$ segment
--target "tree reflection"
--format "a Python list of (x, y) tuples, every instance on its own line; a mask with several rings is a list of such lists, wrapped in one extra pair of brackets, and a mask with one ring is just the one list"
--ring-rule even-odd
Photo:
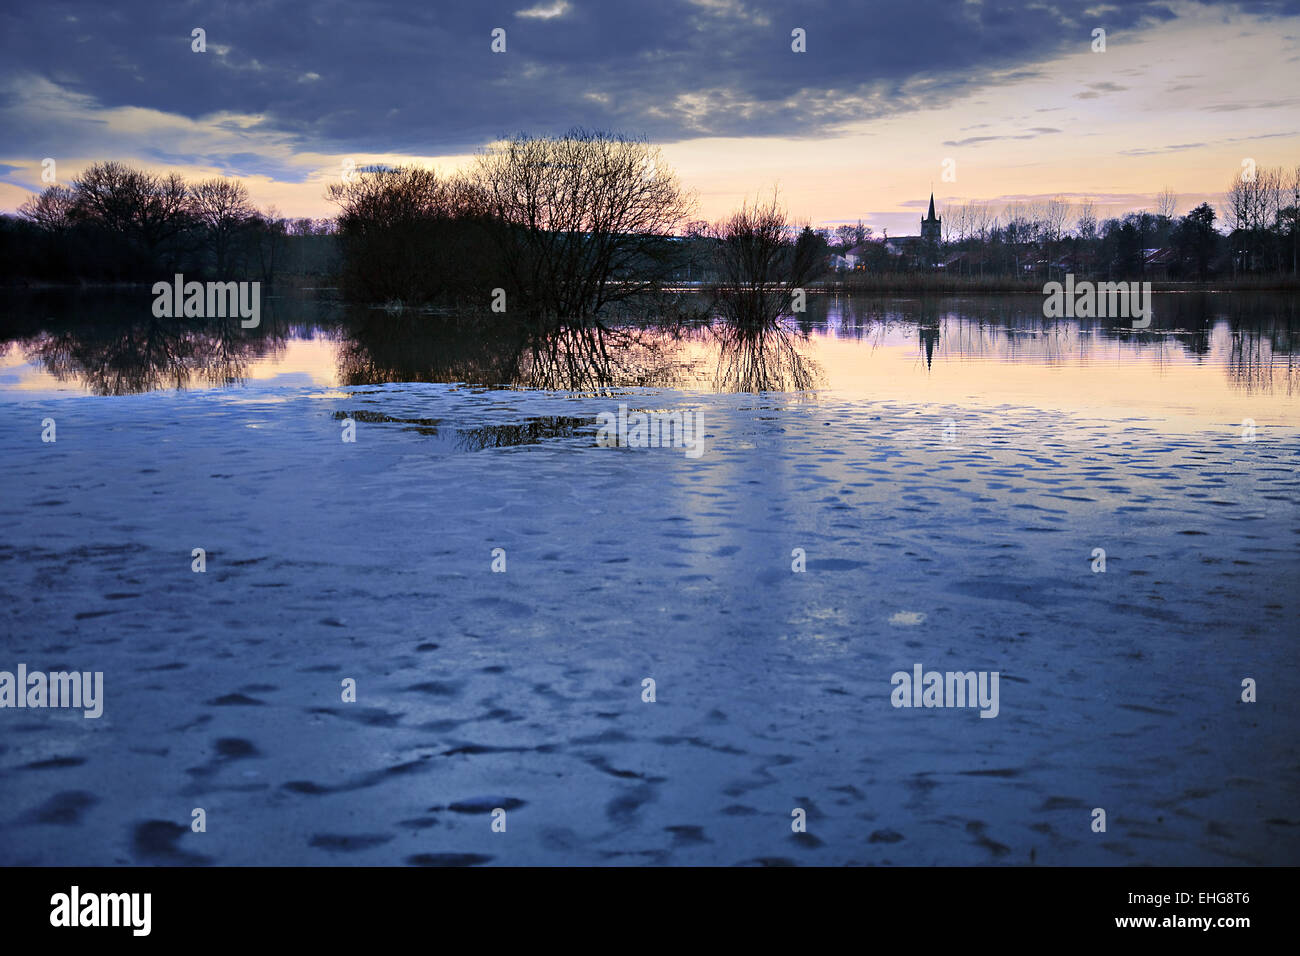
[(808, 391), (816, 388), (822, 378), (819, 366), (802, 352), (807, 343), (807, 334), (778, 320), (766, 323), (721, 323), (711, 329), (718, 349), (714, 389), (721, 392)]
[(909, 338), (930, 375), (943, 375), (948, 364), (969, 358), (1044, 365), (1126, 361), (1162, 368), (1176, 362), (1216, 363), (1234, 390), (1295, 394), (1300, 383), (1295, 360), (1297, 307), (1284, 299), (1235, 296), (1170, 296), (1160, 300), (1150, 329), (1133, 330), (1130, 323), (1095, 319), (1043, 319), (1037, 297), (979, 300), (809, 299), (811, 317), (755, 322), (682, 319), (608, 325), (592, 322), (530, 322), (507, 316), (345, 310), (310, 300), (293, 301), (294, 325), (277, 315), (275, 299), (264, 303), (261, 326), (244, 330), (237, 319), (156, 318), (139, 295), (53, 300), (29, 295), (0, 312), (0, 347), (16, 347), (25, 359), (61, 382), (74, 383), (97, 395), (122, 395), (155, 390), (241, 385), (256, 364), (282, 361), (288, 342), (323, 335), (336, 343), (336, 380), (344, 386), (423, 382), (600, 393), (631, 387), (678, 388), (724, 392), (812, 391), (825, 386), (824, 372), (811, 357), (813, 338), (823, 336), (868, 340), (878, 346)]
[(243, 329), (239, 319), (155, 318), (147, 305), (123, 308), (120, 303), (117, 308), (107, 307), (101, 312), (77, 312), (75, 324), (51, 323), (50, 327), (15, 339), (27, 361), (42, 368), (60, 382), (74, 382), (96, 395), (125, 395), (163, 389), (182, 389), (199, 386), (225, 386), (244, 382), (251, 362), (282, 355), (291, 331), (276, 322), (272, 309), (264, 306), (261, 325), (256, 329)]
[(637, 386), (669, 387), (678, 379), (676, 337), (655, 328), (607, 327), (596, 323), (521, 323), (497, 316), (495, 321), (481, 317), (371, 314), (349, 322), (339, 349), (339, 377), (342, 384), (355, 385), (397, 382), (453, 382), (492, 387), (512, 387), (580, 391), (596, 391)]

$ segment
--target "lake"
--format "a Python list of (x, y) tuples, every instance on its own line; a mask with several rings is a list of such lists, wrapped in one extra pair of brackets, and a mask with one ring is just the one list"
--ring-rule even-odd
[[(760, 333), (724, 327), (575, 329), (532, 335), (437, 317), (344, 308), (314, 298), (270, 299), (258, 329), (151, 318), (145, 296), (10, 298), (2, 332), (0, 556), (5, 671), (103, 673), (102, 716), (49, 707), (0, 711), (0, 864), (228, 864), (1283, 864), (1300, 852), (1300, 691), (1293, 666), (1300, 613), (1300, 486), (1295, 304), (1285, 296), (1157, 295), (1150, 330), (1042, 318), (1038, 297), (840, 300), (812, 297), (801, 321)], [(598, 440), (598, 420), (700, 421), (703, 451)], [(206, 832), (190, 829), (194, 809), (207, 812)]]
[(148, 309), (152, 301), (143, 291), (136, 294), (8, 296), (0, 329), (0, 395), (14, 398), (49, 393), (124, 394), (171, 389), (319, 387), (369, 385), (397, 381), (446, 382), (553, 389), (621, 388), (646, 385), (711, 392), (803, 390), (853, 397), (985, 405), (1016, 401), (1042, 408), (1087, 409), (1165, 416), (1172, 420), (1300, 423), (1296, 354), (1297, 304), (1286, 294), (1199, 293), (1156, 295), (1151, 328), (1136, 332), (1119, 320), (1045, 320), (1040, 296), (849, 299), (814, 295), (788, 335), (736, 340), (709, 330), (673, 335), (649, 331), (600, 339), (571, 332), (546, 341), (493, 340), (442, 317), (345, 307), (310, 295), (269, 299), (261, 328), (249, 330), (205, 320), (154, 319)]

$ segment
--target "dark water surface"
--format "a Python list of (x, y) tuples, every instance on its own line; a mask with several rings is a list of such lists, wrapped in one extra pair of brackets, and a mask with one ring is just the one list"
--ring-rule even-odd
[(400, 382), (435, 382), (589, 392), (643, 386), (710, 392), (796, 391), (880, 400), (976, 405), (1009, 403), (1047, 409), (1096, 410), (1205, 424), (1300, 424), (1300, 375), (1296, 360), (1298, 304), (1286, 294), (1199, 293), (1156, 295), (1151, 328), (1134, 331), (1127, 320), (1047, 320), (1041, 316), (1041, 297), (1032, 295), (918, 298), (809, 298), (807, 314), (764, 333), (745, 333), (719, 325), (674, 330), (618, 327), (605, 332), (571, 328), (536, 335), (452, 317), (341, 306), (325, 292), (266, 298), (260, 328), (245, 330), (236, 321), (154, 318), (144, 290), (130, 294), (10, 293), (0, 303), (0, 398), (33, 398), (52, 391), (110, 396), (161, 390), (244, 389), (257, 393), (287, 386), (360, 386)]

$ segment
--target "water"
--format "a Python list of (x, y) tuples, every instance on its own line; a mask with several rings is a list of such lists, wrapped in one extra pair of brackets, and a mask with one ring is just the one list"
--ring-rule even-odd
[[(103, 672), (103, 717), (46, 709), (0, 710), (0, 864), (1048, 864), (1285, 864), (1300, 858), (1300, 686), (1295, 667), (1300, 573), (1293, 304), (1286, 297), (1158, 296), (1150, 331), (1041, 319), (1035, 297), (811, 302), (804, 321), (758, 335), (732, 329), (565, 331), (539, 336), (298, 299), (271, 300), (260, 328), (153, 319), (138, 299), (27, 297), (4, 311), (0, 441), (0, 670)], [(594, 422), (622, 406), (692, 411), (704, 419), (705, 451), (598, 445)], [(925, 671), (999, 673), (997, 717), (968, 708), (895, 708), (892, 676)], [(188, 827), (195, 806), (219, 822), (200, 835)], [(509, 811), (508, 837), (490, 829), (493, 808)], [(1244, 679), (1259, 682), (1258, 703), (1241, 701)], [(791, 831), (792, 809), (807, 811), (808, 832)], [(1108, 812), (1108, 831), (1092, 830), (1094, 809)]]
[(435, 382), (585, 391), (645, 386), (705, 392), (792, 391), (849, 398), (943, 403), (974, 408), (1008, 404), (1160, 419), (1173, 428), (1219, 423), (1300, 424), (1300, 374), (1297, 367), (1297, 306), (1292, 296), (1265, 294), (1209, 293), (1157, 295), (1150, 329), (1134, 332), (1125, 321), (1044, 320), (1039, 296), (1003, 296), (864, 299), (810, 296), (807, 312), (780, 334), (744, 336), (718, 326), (672, 334), (651, 329), (617, 329), (605, 336), (573, 329), (532, 339), (442, 317), (343, 307), (311, 293), (268, 299), (261, 328), (244, 331), (234, 321), (153, 319), (147, 294), (47, 295), (8, 296), (0, 325), (0, 400), (67, 392), (106, 396), (165, 390), (240, 389), (256, 394), (286, 388), (323, 388), (399, 382)]

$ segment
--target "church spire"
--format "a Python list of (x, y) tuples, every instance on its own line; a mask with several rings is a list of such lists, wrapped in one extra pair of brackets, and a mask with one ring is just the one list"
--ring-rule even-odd
[(932, 191), (929, 204), (928, 216), (921, 220), (921, 238), (926, 241), (939, 242), (941, 234), (941, 220), (936, 215), (933, 191)]

